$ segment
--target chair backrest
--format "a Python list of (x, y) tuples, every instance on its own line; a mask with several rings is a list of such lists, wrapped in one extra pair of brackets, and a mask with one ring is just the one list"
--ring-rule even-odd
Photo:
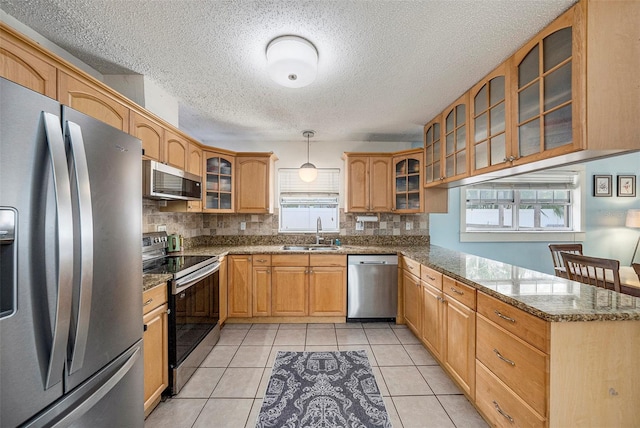
[(640, 279), (640, 263), (632, 263), (632, 267), (633, 267), (639, 279)]
[(592, 257), (562, 252), (561, 254), (566, 268), (569, 279), (580, 282), (608, 289), (612, 289), (617, 292), (621, 292), (619, 271), (619, 260)]
[(551, 253), (555, 272), (556, 276), (567, 278), (566, 269), (562, 257), (560, 253), (565, 252), (582, 255), (582, 244), (576, 243), (570, 244), (549, 244), (549, 248)]

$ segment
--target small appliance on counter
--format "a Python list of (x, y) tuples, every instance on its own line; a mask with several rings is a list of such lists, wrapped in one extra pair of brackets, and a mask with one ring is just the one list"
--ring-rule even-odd
[(181, 251), (182, 247), (182, 238), (179, 234), (173, 234), (168, 236), (168, 244), (167, 251), (171, 253)]
[(217, 256), (191, 256), (166, 254), (168, 250), (179, 250), (181, 246), (179, 235), (168, 235), (164, 232), (143, 233), (142, 246), (143, 274), (169, 274), (173, 276), (169, 284), (169, 321), (168, 325), (169, 345), (169, 394), (176, 395), (206, 357), (220, 337), (219, 316), (219, 272), (220, 263)]

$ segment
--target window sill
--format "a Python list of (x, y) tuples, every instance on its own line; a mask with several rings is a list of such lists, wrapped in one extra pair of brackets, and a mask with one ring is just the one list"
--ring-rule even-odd
[(460, 242), (583, 242), (585, 239), (585, 232), (567, 231), (563, 232), (553, 231), (549, 231), (515, 232), (511, 231), (507, 232), (495, 231), (489, 232), (464, 232), (460, 233)]

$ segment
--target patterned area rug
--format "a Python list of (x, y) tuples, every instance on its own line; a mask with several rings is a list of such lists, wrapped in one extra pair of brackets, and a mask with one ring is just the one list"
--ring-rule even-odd
[(357, 351), (307, 352), (278, 352), (257, 422), (257, 428), (274, 427), (283, 427), (294, 428), (379, 427), (392, 428), (383, 400), (364, 350)]

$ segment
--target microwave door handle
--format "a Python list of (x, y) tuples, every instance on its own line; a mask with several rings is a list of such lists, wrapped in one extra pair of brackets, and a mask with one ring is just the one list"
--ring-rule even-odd
[(80, 243), (80, 261), (81, 265), (80, 274), (79, 302), (78, 313), (75, 329), (75, 338), (71, 358), (69, 374), (73, 374), (83, 366), (89, 330), (92, 296), (93, 274), (93, 241), (94, 237), (90, 182), (86, 155), (81, 127), (73, 122), (67, 121), (66, 125), (67, 135), (70, 144), (75, 174), (75, 182), (78, 200)]
[(63, 369), (67, 353), (67, 347), (71, 314), (71, 310), (73, 279), (73, 251), (69, 251), (73, 246), (73, 222), (69, 174), (64, 142), (59, 117), (50, 113), (43, 112), (46, 138), (51, 162), (57, 214), (57, 242), (58, 268), (56, 309), (51, 349), (45, 383), (46, 390), (62, 381)]

